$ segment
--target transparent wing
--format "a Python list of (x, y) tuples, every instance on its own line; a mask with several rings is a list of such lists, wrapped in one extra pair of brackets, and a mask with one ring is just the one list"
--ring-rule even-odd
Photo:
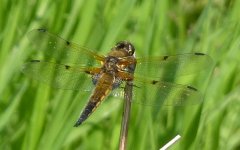
[(177, 106), (192, 105), (200, 103), (203, 99), (203, 95), (195, 88), (187, 85), (183, 85), (177, 84), (161, 81), (151, 80), (153, 81), (139, 80), (138, 82), (137, 78), (135, 82), (134, 80), (134, 91), (133, 89), (134, 95), (133, 102), (135, 102), (146, 105), (155, 106), (162, 106), (160, 105), (167, 106)]
[[(171, 83), (167, 82), (152, 80), (153, 81), (147, 80), (149, 81), (145, 80), (141, 79), (141, 80), (138, 79), (134, 81), (133, 94), (132, 102), (135, 103), (141, 104), (147, 106), (181, 106), (192, 105), (201, 103), (203, 99), (203, 95), (195, 88), (190, 86)], [(120, 97), (122, 100), (124, 97), (124, 87), (119, 87), (121, 88), (114, 89), (112, 93), (112, 95), (116, 97)]]
[(135, 71), (135, 74), (140, 75), (143, 77), (147, 77), (153, 79), (162, 80), (175, 78), (175, 76), (187, 75), (190, 74), (210, 69), (213, 65), (213, 61), (211, 57), (205, 54), (201, 53), (189, 53), (187, 54), (183, 54), (167, 56), (152, 57), (146, 58), (141, 58), (137, 59), (137, 63)]
[(48, 59), (48, 60), (53, 58), (54, 59), (58, 62), (71, 63), (77, 63), (84, 64), (90, 66), (94, 64), (95, 60), (102, 61), (104, 60), (104, 56), (97, 55), (96, 52), (94, 52), (84, 47), (78, 45), (74, 43), (68, 41), (58, 36), (51, 33), (44, 29), (36, 29), (31, 31), (27, 34), (28, 38), (33, 45), (34, 45), (37, 50), (42, 50), (44, 53), (44, 57)]
[(43, 61), (37, 60), (33, 60), (23, 65), (22, 72), (28, 76), (29, 76), (35, 79), (50, 85), (56, 88), (78, 90), (82, 88), (86, 80), (87, 75), (89, 79), (89, 80), (88, 84), (92, 84), (91, 79), (86, 72), (90, 71), (88, 69), (92, 70), (95, 68), (89, 68), (78, 66), (72, 66), (50, 62)]

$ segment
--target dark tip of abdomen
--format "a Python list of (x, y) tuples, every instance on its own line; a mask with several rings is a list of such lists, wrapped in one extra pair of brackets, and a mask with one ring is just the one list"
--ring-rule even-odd
[(74, 125), (74, 127), (77, 127), (81, 125), (83, 121), (82, 121), (79, 119)]
[(97, 103), (95, 102), (89, 101), (87, 105), (86, 105), (79, 118), (75, 124), (74, 127), (76, 127), (82, 124), (82, 122), (84, 122), (89, 116), (93, 111), (96, 106)]

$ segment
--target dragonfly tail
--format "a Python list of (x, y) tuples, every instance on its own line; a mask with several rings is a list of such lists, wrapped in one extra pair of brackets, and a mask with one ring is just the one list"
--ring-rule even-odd
[(79, 118), (75, 124), (74, 127), (77, 127), (83, 123), (90, 115), (95, 109), (97, 106), (98, 105), (97, 102), (89, 101), (87, 105), (85, 107)]

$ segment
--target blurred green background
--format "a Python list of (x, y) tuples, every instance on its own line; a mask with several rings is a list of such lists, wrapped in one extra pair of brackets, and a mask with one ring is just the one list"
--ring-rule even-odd
[[(34, 52), (25, 34), (35, 28), (46, 28), (50, 31), (81, 45), (99, 50), (101, 54), (106, 54), (117, 41), (128, 40), (134, 44), (137, 51), (137, 56), (155, 56), (169, 54), (175, 54), (191, 52), (201, 52), (206, 53), (212, 57), (216, 64), (207, 87), (204, 102), (196, 106), (177, 109), (173, 107), (163, 111), (159, 108), (155, 108), (133, 105), (127, 146), (129, 150), (158, 149), (179, 133), (183, 138), (172, 147), (172, 149), (202, 149), (206, 150), (219, 149), (240, 149), (240, 120), (238, 115), (240, 111), (240, 60), (240, 1), (236, 0), (117, 0), (91, 0), (87, 1), (79, 0), (59, 0), (55, 1), (45, 0), (32, 0), (14, 1), (0, 0), (0, 137), (0, 149), (8, 150), (13, 149), (33, 150), (37, 149), (52, 150), (56, 149), (103, 150), (118, 149), (118, 145), (122, 112), (122, 101), (115, 101), (110, 99), (102, 104), (98, 109), (84, 124), (77, 128), (72, 127), (88, 99), (89, 94), (75, 91), (57, 90), (28, 78), (21, 73), (21, 65), (29, 59)], [(153, 114), (144, 112), (156, 112)]]

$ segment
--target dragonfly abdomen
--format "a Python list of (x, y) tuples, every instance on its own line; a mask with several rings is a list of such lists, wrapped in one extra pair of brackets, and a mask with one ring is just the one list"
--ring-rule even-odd
[(114, 80), (114, 77), (113, 76), (109, 74), (103, 73), (101, 77), (99, 78), (95, 88), (91, 96), (90, 97), (89, 101), (82, 112), (79, 119), (78, 120), (75, 124), (74, 126), (76, 127), (80, 125), (84, 121), (92, 114), (99, 105), (109, 94), (112, 89), (112, 85)]

